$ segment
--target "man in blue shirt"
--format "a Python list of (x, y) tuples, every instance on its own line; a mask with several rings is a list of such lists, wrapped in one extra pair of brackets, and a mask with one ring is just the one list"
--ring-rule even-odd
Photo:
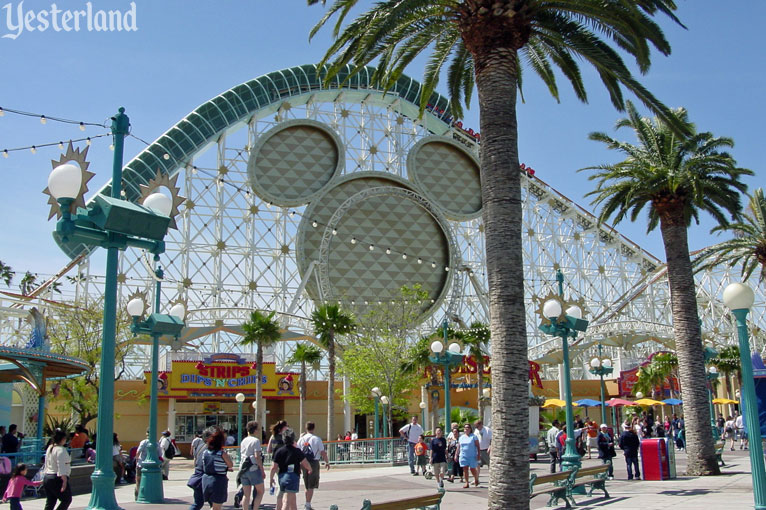
[(445, 437), (444, 439), (442, 429), (437, 427), (435, 431), (435, 436), (431, 441), (429, 447), (432, 453), (431, 456), (431, 462), (435, 478), (440, 488), (444, 487), (443, 479), (447, 468), (446, 452), (447, 444)]

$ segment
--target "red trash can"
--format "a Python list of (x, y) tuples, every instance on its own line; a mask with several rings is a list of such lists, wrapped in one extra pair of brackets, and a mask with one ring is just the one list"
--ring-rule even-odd
[(670, 465), (667, 449), (667, 442), (661, 437), (656, 439), (643, 439), (640, 446), (642, 465), (642, 475), (644, 480), (666, 480), (671, 478)]

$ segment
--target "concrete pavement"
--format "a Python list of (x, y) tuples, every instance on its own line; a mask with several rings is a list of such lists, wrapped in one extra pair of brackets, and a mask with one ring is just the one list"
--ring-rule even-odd
[[(628, 481), (623, 457), (619, 451), (615, 461), (615, 480), (606, 483), (611, 498), (579, 496), (575, 498), (580, 509), (612, 508), (622, 510), (671, 509), (675, 510), (717, 508), (742, 510), (753, 507), (753, 498), (748, 451), (723, 452), (726, 466), (722, 468), (722, 475), (715, 477), (680, 477), (667, 481)], [(332, 503), (337, 504), (341, 510), (359, 510), (364, 499), (379, 502), (436, 492), (435, 481), (411, 476), (407, 467), (337, 467), (322, 471), (319, 491), (315, 491), (313, 505), (315, 509), (327, 510)], [(126, 510), (156, 508), (167, 510), (187, 509), (191, 500), (191, 491), (185, 484), (191, 472), (191, 462), (181, 459), (172, 460), (170, 479), (164, 486), (167, 503), (163, 505), (138, 505), (133, 500), (134, 485), (123, 485), (116, 488), (117, 500)], [(446, 484), (443, 510), (478, 510), (486, 508), (488, 473), (486, 469), (482, 471), (480, 487), (465, 489), (458, 483)], [(22, 502), (24, 510), (43, 510), (44, 500), (27, 499)], [(541, 474), (548, 472), (547, 458), (542, 457), (529, 465), (533, 470)], [(88, 494), (75, 497), (70, 509), (76, 510), (85, 508), (89, 500)], [(268, 489), (261, 509), (273, 509), (277, 496), (269, 496)], [(530, 509), (543, 508), (547, 501), (542, 495), (530, 501)], [(232, 474), (229, 486), (230, 496), (225, 508), (232, 508), (235, 487)], [(683, 473), (686, 457), (683, 452), (677, 455), (678, 472)], [(302, 509), (305, 500), (303, 490), (298, 496), (298, 508)], [(600, 464), (600, 460), (584, 460), (583, 466)]]

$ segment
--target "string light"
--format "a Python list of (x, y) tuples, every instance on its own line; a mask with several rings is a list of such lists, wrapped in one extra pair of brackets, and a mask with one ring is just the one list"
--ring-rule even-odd
[(45, 116), (46, 115), (41, 115), (40, 118), (40, 122), (42, 125), (46, 125), (47, 124), (47, 120)]
[(0, 107), (0, 117), (3, 117), (5, 114), (4, 108)]
[(445, 272), (449, 272), (450, 269), (449, 266), (445, 266)]
[(390, 255), (391, 253), (391, 249), (389, 248), (386, 249), (386, 254)]
[(332, 231), (332, 235), (337, 235), (337, 230), (333, 228)]
[(407, 257), (406, 253), (403, 253), (402, 255), (402, 259), (406, 260), (407, 258)]
[(58, 145), (58, 147), (60, 150), (64, 150), (64, 146), (63, 142), (60, 141)]
[(371, 244), (369, 246), (369, 251), (373, 251), (374, 250), (374, 246), (375, 245)]
[(30, 147), (30, 150), (32, 154), (36, 154), (37, 148), (36, 150), (36, 145), (35, 147), (34, 145)]
[(82, 122), (79, 123), (79, 128), (81, 131), (85, 131), (86, 128), (84, 123)]
[(417, 260), (418, 265), (419, 264), (422, 264), (422, 259), (419, 257)]
[(317, 228), (318, 224), (316, 221), (312, 221), (312, 226), (313, 228)]
[(109, 149), (112, 151), (114, 151), (115, 147), (114, 144), (110, 144)]
[(68, 124), (79, 125), (81, 130), (84, 130), (86, 125), (108, 128), (104, 123), (86, 122), (42, 114), (7, 108), (0, 107), (0, 117), (4, 116), (6, 112), (17, 115), (38, 118), (42, 124), (46, 124), (49, 121), (64, 123)]
[(432, 262), (431, 265), (432, 268), (436, 268), (436, 263), (434, 262)]
[(3, 156), (4, 158), (8, 158), (9, 157), (9, 153), (7, 149), (3, 150)]
[(355, 237), (352, 237), (351, 242), (351, 244), (356, 244), (356, 242), (357, 242)]
[(170, 155), (167, 153), (166, 152), (163, 156), (164, 161), (165, 160), (169, 160), (170, 159)]
[[(34, 154), (40, 148), (51, 147), (55, 146), (59, 148), (59, 149), (63, 149), (62, 145), (65, 143), (62, 141), (56, 141), (58, 142), (53, 142), (33, 145), (8, 149), (3, 149), (3, 154), (20, 151), (29, 150)], [(74, 143), (79, 142), (86, 141), (89, 146), (91, 138), (90, 138), (85, 138), (75, 139), (69, 140), (70, 143)], [(92, 138), (98, 138), (107, 136), (111, 136), (111, 134), (104, 134), (102, 135), (96, 135)]]

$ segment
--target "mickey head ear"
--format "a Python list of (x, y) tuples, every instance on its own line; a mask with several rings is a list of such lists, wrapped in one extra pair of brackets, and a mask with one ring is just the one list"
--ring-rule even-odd
[(457, 221), (466, 221), (480, 216), (482, 211), (480, 168), (478, 159), (462, 145), (449, 138), (441, 136), (431, 136), (422, 139), (412, 148), (407, 157), (407, 175), (425, 196), (442, 211), (447, 218)]

